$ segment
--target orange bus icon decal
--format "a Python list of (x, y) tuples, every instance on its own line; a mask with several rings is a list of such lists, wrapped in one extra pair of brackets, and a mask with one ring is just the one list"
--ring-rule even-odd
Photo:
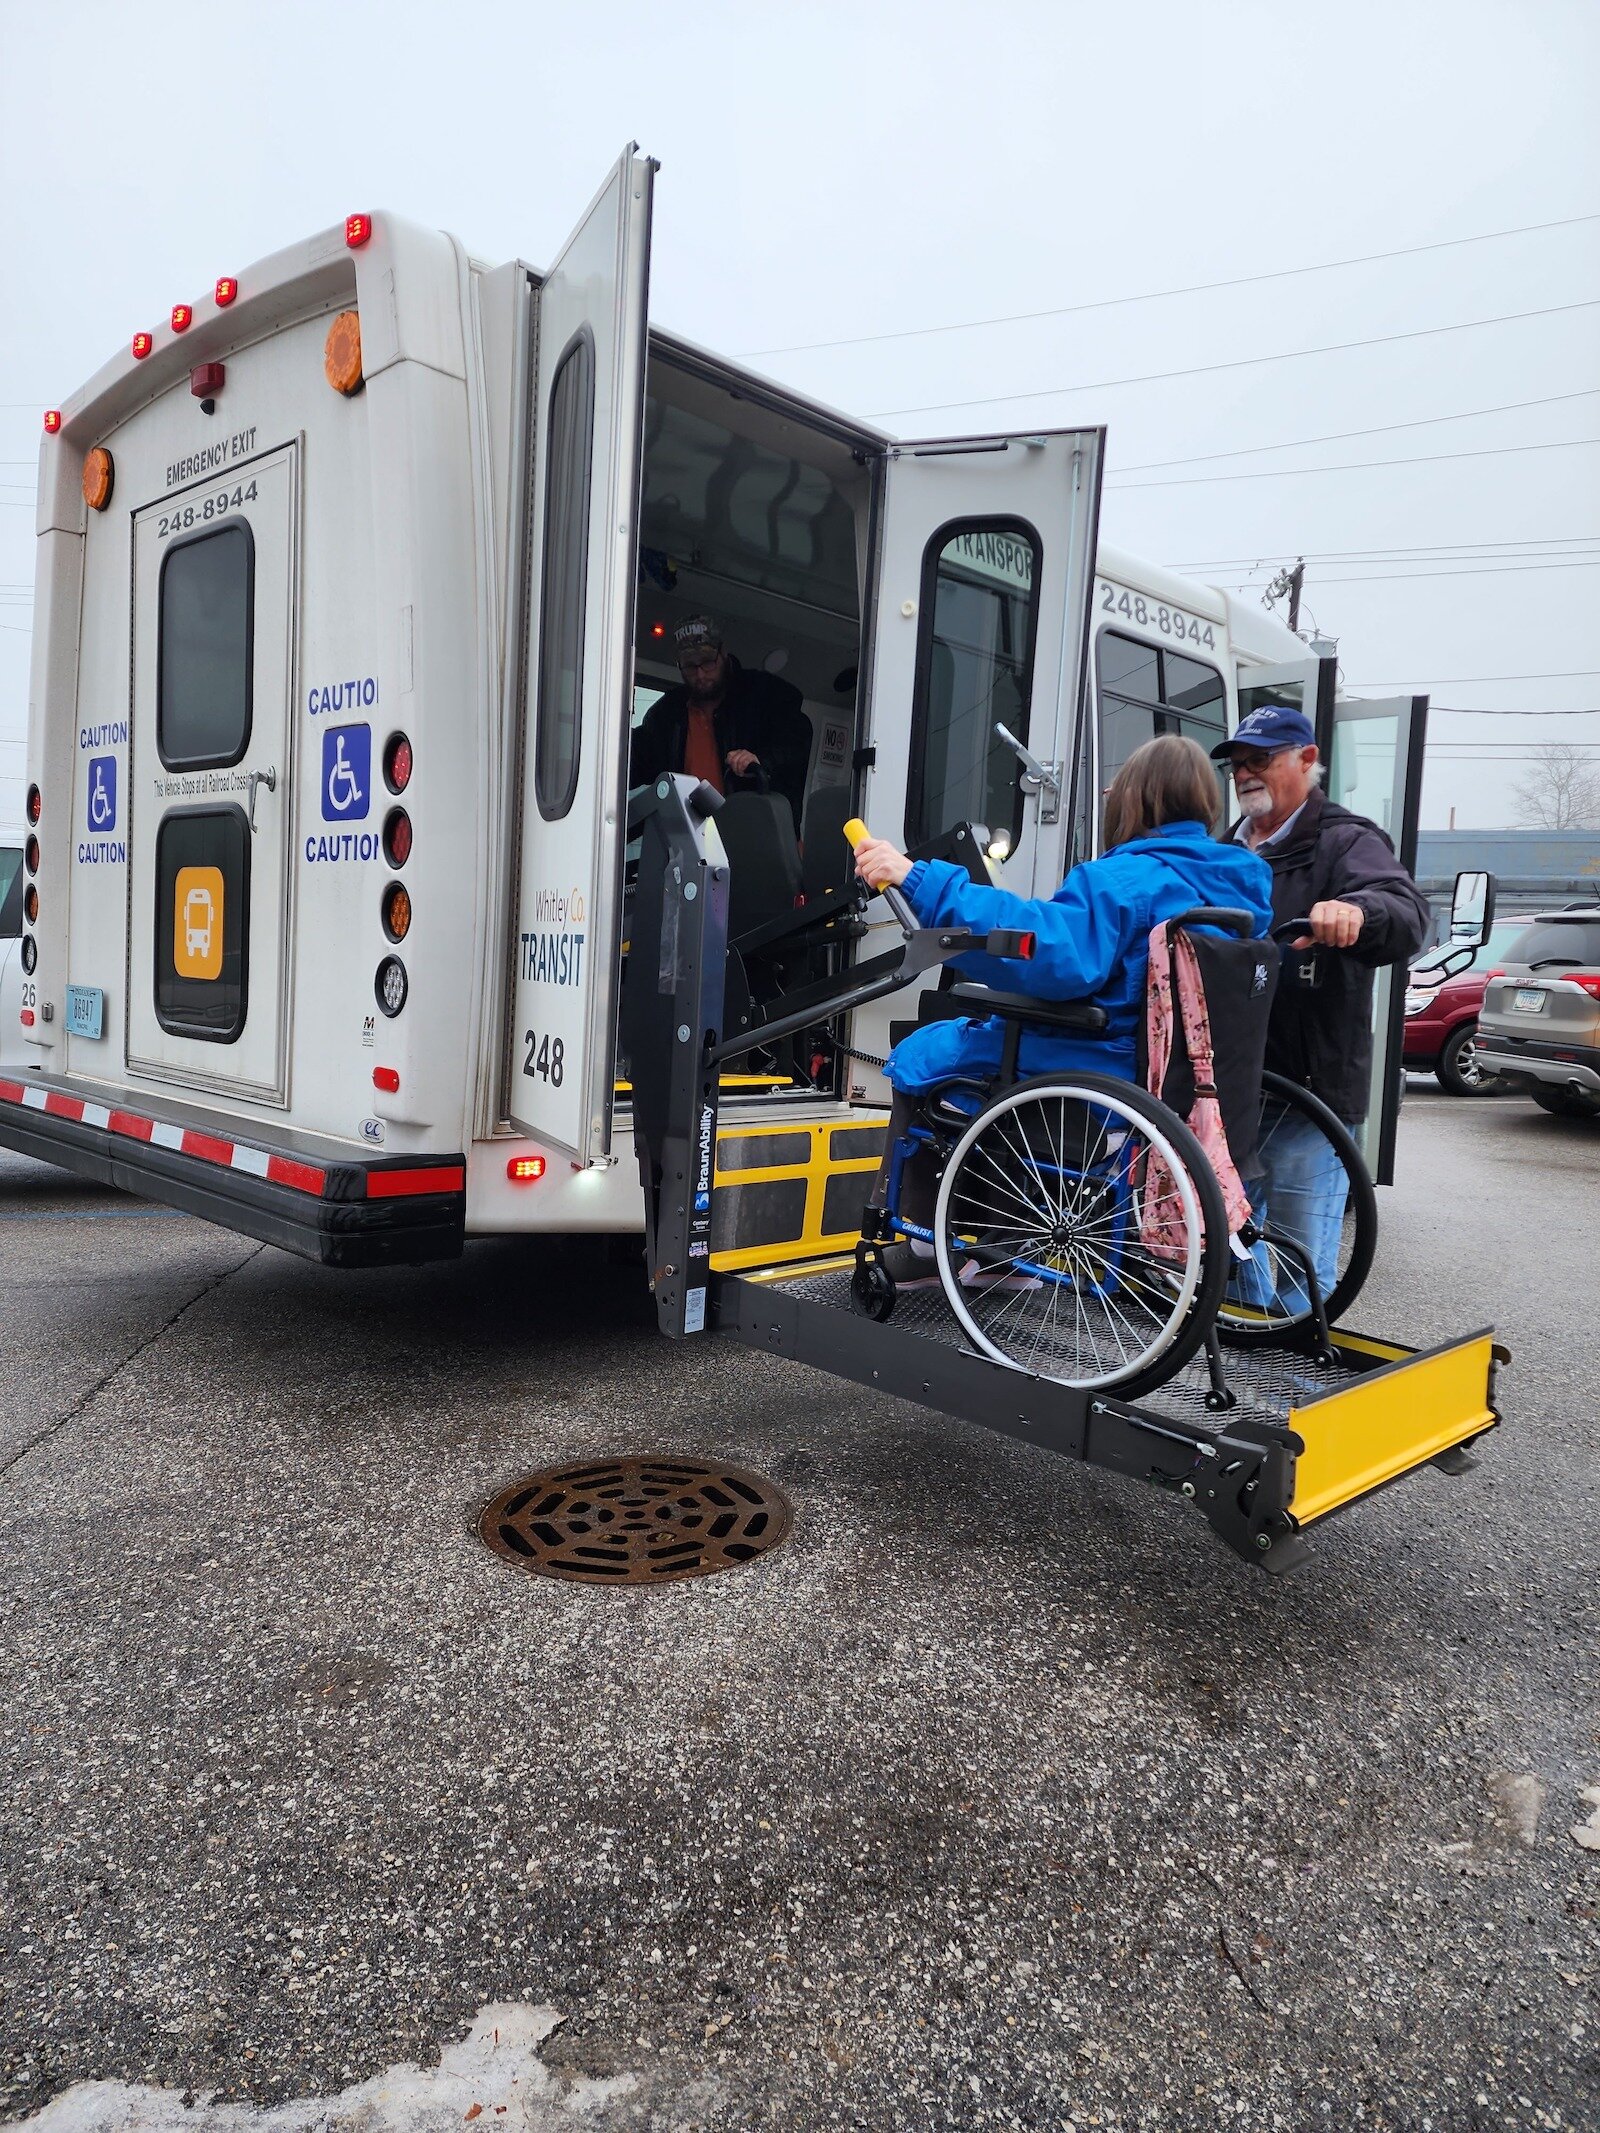
[(222, 870), (214, 867), (189, 867), (178, 870), (174, 893), (174, 967), (178, 977), (215, 981), (222, 968), (224, 894)]

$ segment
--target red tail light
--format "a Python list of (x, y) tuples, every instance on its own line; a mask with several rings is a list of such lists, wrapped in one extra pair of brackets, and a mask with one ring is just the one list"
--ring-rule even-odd
[(386, 819), (383, 832), (383, 849), (389, 864), (396, 869), (405, 865), (413, 846), (413, 834), (411, 821), (405, 810), (397, 807), (391, 810)]
[(1485, 983), (1495, 979), (1503, 977), (1506, 973), (1504, 967), (1499, 967), (1488, 971), (1485, 976)]
[(1573, 971), (1564, 974), (1593, 998), (1600, 999), (1600, 971)]
[(536, 1182), (546, 1173), (546, 1159), (541, 1155), (526, 1155), (509, 1158), (507, 1165), (507, 1176), (510, 1181), (518, 1183)]
[(345, 241), (348, 248), (355, 249), (365, 245), (373, 235), (373, 220), (371, 214), (359, 213), (348, 216), (345, 225)]
[(220, 307), (227, 307), (234, 302), (238, 294), (239, 285), (236, 278), (224, 276), (218, 279), (215, 285), (214, 296), (215, 303)]
[(42, 812), (42, 797), (39, 787), (35, 784), (29, 787), (26, 798), (26, 810), (28, 822), (32, 825), (37, 825), (40, 820)]
[(58, 434), (62, 426), (62, 413), (58, 410), (47, 410), (44, 414), (43, 420), (45, 433), (53, 435)]
[(193, 317), (193, 307), (187, 304), (178, 304), (173, 307), (170, 317), (171, 330), (176, 333), (181, 333), (187, 330), (192, 323)]
[(373, 1069), (372, 1079), (374, 1087), (384, 1093), (395, 1094), (399, 1092), (400, 1078), (398, 1070), (388, 1067), (377, 1067)]
[(132, 353), (135, 359), (143, 360), (153, 351), (154, 342), (152, 333), (140, 331), (134, 335), (132, 343)]

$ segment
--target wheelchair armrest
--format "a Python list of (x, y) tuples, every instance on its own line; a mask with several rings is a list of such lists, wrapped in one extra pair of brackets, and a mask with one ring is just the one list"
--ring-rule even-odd
[[(1109, 1025), (1105, 1009), (1085, 1000), (1051, 1000), (1003, 992), (975, 984), (958, 984), (937, 995), (944, 1015), (964, 1014), (979, 1018), (998, 1016), (1006, 1020), (1070, 1030), (1083, 1034), (1103, 1034)], [(960, 1003), (948, 1007), (942, 1003)]]

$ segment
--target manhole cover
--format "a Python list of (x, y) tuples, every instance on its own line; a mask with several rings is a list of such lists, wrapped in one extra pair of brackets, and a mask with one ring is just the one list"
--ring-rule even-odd
[(627, 1458), (564, 1466), (524, 1478), (498, 1494), (483, 1510), (477, 1530), (496, 1553), (532, 1572), (565, 1579), (601, 1583), (658, 1583), (707, 1575), (734, 1567), (779, 1545), (788, 1534), (792, 1515), (787, 1501), (769, 1481), (738, 1469), (677, 1460)]

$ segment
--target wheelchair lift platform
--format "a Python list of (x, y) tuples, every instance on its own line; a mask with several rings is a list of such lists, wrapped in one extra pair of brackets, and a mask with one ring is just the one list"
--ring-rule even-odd
[(622, 1016), (634, 1087), (634, 1126), (646, 1198), (648, 1258), (661, 1327), (673, 1338), (714, 1333), (1158, 1486), (1193, 1503), (1241, 1558), (1280, 1573), (1305, 1560), (1309, 1528), (1425, 1464), (1455, 1475), (1475, 1465), (1467, 1448), (1498, 1423), (1495, 1371), (1509, 1357), (1487, 1328), (1426, 1352), (1333, 1326), (1324, 1352), (1309, 1325), (1287, 1345), (1224, 1348), (1226, 1399), (1219, 1398), (1204, 1352), (1134, 1399), (1005, 1366), (977, 1351), (938, 1286), (902, 1289), (891, 1319), (879, 1323), (852, 1308), (853, 1255), (826, 1256), (728, 1269), (713, 1249), (711, 1212), (720, 1069), (732, 1055), (882, 996), (985, 940), (926, 928), (907, 935), (902, 950), (848, 971), (822, 999), (818, 987), (782, 1001), (729, 1045), (722, 1038), (728, 868), (714, 829), (715, 795), (682, 776), (659, 781), (641, 825), (643, 841)]

